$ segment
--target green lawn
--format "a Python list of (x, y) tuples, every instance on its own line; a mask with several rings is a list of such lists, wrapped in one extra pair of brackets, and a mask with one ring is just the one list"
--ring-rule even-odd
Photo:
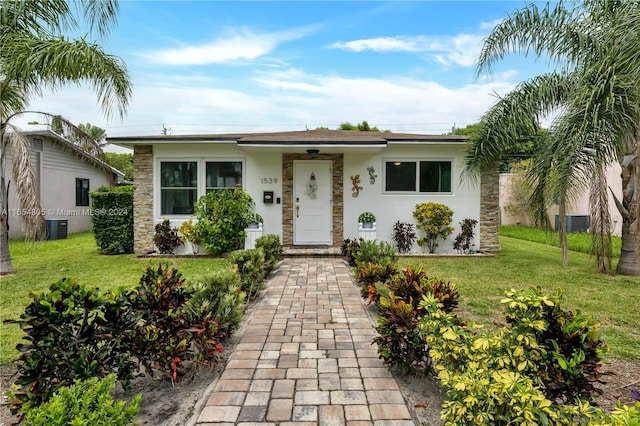
[(561, 267), (560, 249), (544, 244), (500, 236), (501, 250), (496, 257), (438, 258), (402, 258), (401, 266), (417, 263), (423, 265), (429, 275), (459, 283), (460, 301), (460, 311), (459, 316), (489, 325), (494, 321), (501, 321), (502, 309), (499, 302), (507, 289), (523, 289), (533, 286), (539, 286), (550, 293), (560, 288), (565, 292), (564, 308), (591, 314), (600, 322), (600, 337), (612, 347), (609, 356), (640, 360), (640, 310), (637, 302), (640, 298), (640, 278), (595, 272), (593, 259), (584, 253), (570, 252), (569, 265), (565, 268)]
[[(559, 235), (557, 232), (547, 231), (534, 227), (518, 225), (500, 226), (500, 235), (510, 237), (551, 245), (559, 247)], [(591, 249), (591, 234), (584, 232), (567, 233), (567, 242), (570, 250), (589, 254)], [(612, 236), (612, 254), (614, 258), (619, 258), (621, 249), (621, 238), (618, 236)]]
[[(548, 245), (501, 236), (502, 251), (495, 257), (431, 258), (402, 258), (402, 266), (415, 263), (422, 263), (430, 275), (457, 282), (461, 296), (459, 316), (490, 325), (494, 321), (500, 321), (501, 308), (499, 302), (505, 290), (540, 286), (549, 292), (561, 287), (565, 293), (565, 306), (569, 309), (578, 309), (591, 314), (601, 322), (601, 338), (611, 345), (611, 356), (629, 359), (640, 359), (640, 312), (636, 301), (640, 299), (640, 278), (600, 274), (594, 271), (593, 260), (586, 254), (571, 252), (569, 267), (561, 267), (559, 249)], [(103, 291), (135, 285), (147, 265), (154, 265), (161, 261), (178, 268), (187, 279), (219, 268), (226, 264), (223, 259), (140, 259), (133, 255), (105, 256), (98, 254), (91, 233), (71, 234), (68, 239), (31, 244), (17, 241), (11, 241), (11, 252), (17, 274), (0, 279), (0, 319), (17, 318), (29, 302), (28, 293), (45, 289), (52, 283), (64, 277), (74, 277), (87, 286), (97, 286)], [(0, 361), (5, 364), (17, 358), (15, 347), (22, 335), (17, 325), (0, 325)]]
[(53, 283), (64, 277), (75, 278), (87, 287), (97, 287), (104, 292), (122, 287), (132, 287), (137, 283), (148, 265), (156, 266), (159, 262), (168, 263), (181, 271), (186, 280), (219, 268), (226, 264), (226, 260), (214, 258), (193, 259), (179, 258), (164, 259), (156, 258), (139, 258), (134, 255), (105, 256), (98, 253), (92, 233), (70, 234), (68, 239), (33, 243), (11, 240), (10, 247), (15, 274), (0, 278), (0, 362), (5, 363), (13, 361), (18, 355), (14, 348), (23, 334), (17, 325), (5, 325), (1, 322), (7, 319), (17, 319), (30, 301), (28, 295), (30, 291), (44, 291)]

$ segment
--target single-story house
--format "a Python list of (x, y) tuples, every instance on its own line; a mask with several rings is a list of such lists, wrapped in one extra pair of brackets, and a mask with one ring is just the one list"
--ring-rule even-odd
[[(73, 233), (91, 230), (91, 215), (89, 193), (103, 186), (112, 186), (124, 181), (124, 174), (101, 160), (87, 153), (72, 142), (51, 130), (49, 126), (30, 126), (22, 132), (31, 143), (32, 154), (31, 159), (35, 172), (42, 210), (50, 234), (55, 234), (57, 238), (65, 237), (67, 233)], [(11, 170), (11, 152), (8, 151), (5, 175), (9, 188), (9, 238), (23, 238), (22, 221), (15, 196), (15, 184)]]
[(241, 188), (251, 196), (256, 204), (255, 210), (264, 218), (264, 234), (278, 234), (284, 246), (322, 246), (339, 247), (345, 238), (357, 238), (359, 234), (358, 215), (368, 210), (376, 215), (376, 239), (392, 242), (393, 225), (397, 221), (416, 223), (412, 215), (417, 203), (434, 202), (445, 204), (453, 210), (455, 231), (439, 248), (439, 252), (452, 252), (453, 239), (459, 231), (459, 222), (466, 218), (478, 220), (474, 249), (492, 252), (498, 251), (498, 172), (487, 174), (475, 180), (460, 178), (467, 137), (461, 136), (346, 131), (318, 129), (314, 130), (262, 133), (140, 136), (116, 137), (108, 138), (108, 142), (134, 150), (134, 204), (135, 252), (142, 253), (153, 251), (154, 225), (166, 218), (176, 227), (191, 217), (194, 202), (208, 191), (226, 187)]

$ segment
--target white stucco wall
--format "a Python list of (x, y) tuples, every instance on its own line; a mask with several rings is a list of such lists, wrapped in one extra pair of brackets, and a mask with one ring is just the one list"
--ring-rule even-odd
[[(68, 223), (67, 233), (73, 233), (91, 230), (91, 219), (89, 206), (76, 206), (76, 178), (89, 179), (90, 192), (95, 191), (101, 187), (110, 185), (107, 174), (102, 170), (78, 158), (67, 152), (62, 151), (58, 145), (45, 137), (41, 137), (44, 146), (40, 156), (40, 191), (41, 203), (45, 219), (66, 219)], [(10, 238), (20, 238), (24, 236), (22, 229), (22, 219), (15, 214), (10, 214), (9, 220), (10, 232)], [(9, 210), (17, 208), (17, 200), (15, 196), (15, 185), (11, 170), (11, 158), (7, 160), (7, 177), (11, 180), (9, 200)], [(36, 154), (32, 154), (32, 158), (36, 159)]]
[[(432, 202), (447, 204), (454, 212), (454, 220), (452, 224), (456, 229), (448, 239), (440, 244), (437, 252), (453, 252), (453, 240), (459, 231), (459, 222), (466, 218), (479, 220), (480, 210), (480, 186), (471, 182), (462, 182), (460, 176), (464, 151), (461, 145), (402, 145), (392, 144), (386, 148), (370, 150), (342, 149), (344, 157), (344, 238), (354, 238), (358, 236), (357, 216), (364, 211), (371, 211), (377, 216), (377, 239), (392, 242), (393, 225), (398, 220), (415, 224), (412, 214), (417, 203)], [(264, 233), (282, 236), (282, 203), (276, 203), (276, 198), (282, 198), (282, 150), (271, 148), (240, 148), (233, 143), (219, 144), (174, 143), (154, 145), (154, 219), (156, 223), (167, 217), (176, 228), (192, 215), (161, 215), (160, 204), (160, 162), (180, 160), (199, 161), (198, 171), (200, 182), (204, 181), (205, 172), (203, 164), (207, 161), (224, 160), (244, 162), (243, 179), (244, 189), (255, 201), (255, 210), (264, 217)], [(451, 194), (409, 195), (408, 194), (384, 194), (384, 159), (425, 160), (451, 160), (453, 165), (452, 175), (453, 181)], [(359, 175), (362, 188), (358, 197), (352, 197), (352, 185), (350, 176)], [(267, 190), (274, 191), (274, 204), (263, 204), (263, 192)], [(374, 167), (377, 177), (372, 185), (367, 170), (370, 165)], [(341, 153), (341, 148), (322, 147), (321, 153)], [(474, 247), (478, 248), (479, 225), (476, 225)], [(204, 187), (201, 183), (198, 196), (204, 195)], [(416, 245), (414, 251), (426, 251)]]
[[(463, 155), (463, 147), (452, 145), (403, 146), (392, 145), (373, 155), (365, 156), (358, 154), (345, 154), (345, 189), (344, 232), (345, 238), (353, 238), (358, 236), (358, 227), (357, 218), (361, 212), (370, 211), (377, 216), (377, 239), (392, 243), (393, 225), (398, 221), (416, 224), (413, 214), (416, 204), (430, 202), (445, 204), (454, 211), (452, 227), (456, 228), (447, 240), (441, 242), (436, 252), (443, 253), (454, 252), (452, 245), (455, 237), (460, 231), (459, 222), (469, 217), (479, 222), (480, 210), (480, 190), (478, 184), (461, 180), (461, 171)], [(384, 160), (402, 159), (415, 161), (426, 160), (452, 160), (452, 194), (394, 194), (384, 193)], [(362, 190), (357, 198), (352, 197), (351, 182), (349, 176), (360, 174)], [(378, 176), (372, 186), (367, 170), (368, 166), (373, 166)], [(479, 225), (476, 225), (474, 244), (476, 250), (479, 246)], [(426, 248), (414, 245), (414, 251), (426, 252)], [(415, 232), (419, 238), (424, 236), (419, 232)]]

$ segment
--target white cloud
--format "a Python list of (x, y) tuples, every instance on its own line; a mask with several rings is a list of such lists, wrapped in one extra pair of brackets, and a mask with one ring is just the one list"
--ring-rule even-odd
[(422, 50), (419, 46), (425, 37), (411, 37), (397, 36), (395, 37), (381, 37), (357, 40), (346, 42), (336, 42), (328, 47), (332, 48), (356, 52), (361, 52), (366, 50), (370, 50), (378, 52), (399, 51), (417, 52)]
[(228, 30), (227, 35), (207, 43), (192, 45), (184, 45), (176, 48), (166, 49), (143, 53), (142, 55), (150, 61), (156, 63), (170, 65), (205, 65), (209, 64), (255, 60), (270, 53), (282, 43), (301, 38), (313, 31), (315, 27), (307, 27), (293, 30), (270, 33), (256, 33), (247, 28)]
[(70, 87), (36, 100), (30, 108), (60, 113), (76, 123), (89, 123), (105, 128), (109, 136), (160, 135), (164, 125), (171, 134), (245, 132), (297, 130), (322, 126), (337, 128), (343, 121), (358, 122), (366, 120), (372, 125), (398, 132), (442, 134), (449, 131), (454, 124), (460, 127), (478, 121), (480, 117), (495, 101), (494, 92), (503, 95), (515, 86), (509, 81), (484, 81), (459, 87), (447, 87), (436, 82), (401, 76), (380, 78), (351, 77), (307, 73), (299, 69), (257, 72), (250, 82), (251, 89), (231, 85), (226, 81), (207, 80), (196, 75), (191, 81), (188, 76), (164, 77), (164, 80), (150, 76), (137, 83), (126, 118), (122, 121), (106, 123), (95, 101), (95, 97), (89, 90)]
[(433, 53), (436, 60), (446, 65), (454, 64), (467, 67), (474, 65), (480, 51), (483, 36), (475, 34), (460, 34), (452, 36), (447, 35), (439, 36), (407, 36), (381, 37), (333, 43), (328, 47), (355, 52), (371, 51), (378, 52), (410, 52), (415, 53), (420, 52)]
[(503, 22), (505, 20), (502, 18), (498, 18), (492, 21), (484, 22), (480, 23), (480, 29), (485, 30), (491, 30), (496, 26)]

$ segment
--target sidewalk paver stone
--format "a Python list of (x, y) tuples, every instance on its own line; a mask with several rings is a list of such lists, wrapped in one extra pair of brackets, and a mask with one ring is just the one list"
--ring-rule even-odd
[(340, 258), (286, 258), (272, 277), (250, 316), (238, 343), (230, 355), (224, 371), (218, 378), (202, 409), (196, 416), (195, 426), (413, 426), (410, 413), (395, 379), (379, 357), (373, 341), (376, 334), (347, 266)]

